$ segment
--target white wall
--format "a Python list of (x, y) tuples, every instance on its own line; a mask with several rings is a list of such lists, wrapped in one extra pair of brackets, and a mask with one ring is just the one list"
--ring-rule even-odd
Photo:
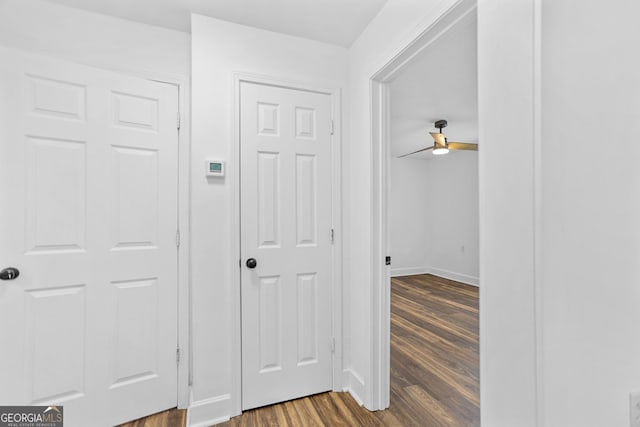
[(640, 145), (638, 138), (640, 134), (640, 57), (637, 53), (640, 34), (637, 18), (640, 14), (640, 2), (584, 0), (578, 5), (567, 2), (542, 0), (542, 217), (543, 225), (542, 252), (544, 364), (544, 422), (546, 426), (615, 427), (629, 426), (629, 393), (640, 389), (640, 342), (637, 338), (640, 321)]
[(0, 44), (7, 46), (107, 69), (129, 73), (142, 73), (148, 71), (176, 75), (187, 79), (190, 73), (190, 38), (189, 34), (133, 22), (98, 14), (83, 11), (38, 0), (1, 0), (0, 5)]
[(427, 216), (429, 209), (429, 202), (427, 195), (429, 161), (409, 158), (392, 158), (390, 164), (390, 185), (388, 214), (390, 242), (390, 254), (392, 258), (392, 275), (419, 274), (430, 271), (430, 250), (429, 233), (431, 225)]
[[(640, 343), (634, 339), (640, 318), (639, 218), (640, 171), (637, 167), (640, 149), (635, 141), (640, 128), (637, 116), (640, 106), (640, 81), (636, 51), (640, 30), (635, 21), (640, 11), (638, 3), (620, 1), (606, 4), (593, 0), (579, 3), (531, 0), (525, 2), (481, 1), (479, 6), (480, 122), (483, 149), (480, 153), (481, 189), (481, 280), (489, 292), (481, 292), (481, 332), (482, 360), (482, 423), (493, 426), (629, 426), (629, 392), (640, 389)], [(603, 149), (606, 142), (614, 142), (613, 149)]]
[(433, 274), (472, 284), (478, 284), (479, 264), (478, 177), (478, 157), (476, 152), (460, 152), (434, 159), (428, 166), (428, 188), (426, 196), (429, 204), (428, 209), (430, 228), (428, 244), (430, 248), (429, 261)]
[(534, 49), (535, 45), (534, 14), (536, 0), (479, 0), (478, 5), (478, 74), (479, 96), (479, 139), (483, 146), (479, 153), (480, 205), (480, 320), (482, 425), (494, 427), (533, 426), (537, 424), (536, 384), (538, 368), (537, 363), (535, 318), (537, 297), (535, 291), (535, 239), (537, 230), (534, 226), (535, 190), (534, 170), (536, 126)]
[(189, 416), (191, 425), (208, 425), (238, 413), (240, 403), (235, 394), (234, 381), (239, 379), (239, 356), (231, 351), (238, 338), (232, 327), (238, 315), (239, 290), (232, 280), (233, 268), (237, 269), (237, 254), (231, 252), (232, 240), (237, 238), (231, 216), (233, 189), (232, 183), (237, 174), (233, 164), (229, 163), (225, 180), (207, 180), (200, 166), (205, 158), (211, 157), (231, 160), (234, 135), (233, 131), (234, 73), (239, 72), (257, 74), (322, 87), (339, 89), (346, 87), (346, 49), (334, 46), (221, 21), (193, 14), (192, 19), (192, 67), (193, 71), (192, 124), (192, 207), (191, 218), (192, 234), (193, 366), (192, 408)]
[(430, 273), (471, 284), (478, 285), (479, 244), (478, 231), (478, 157), (476, 152), (459, 152), (426, 160), (418, 160), (403, 158), (392, 158), (390, 177), (391, 182), (389, 206), (389, 228), (393, 275)]

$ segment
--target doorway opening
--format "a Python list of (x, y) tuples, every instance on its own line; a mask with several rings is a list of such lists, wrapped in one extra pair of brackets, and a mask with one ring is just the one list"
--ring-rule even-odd
[[(380, 408), (390, 406), (392, 382), (391, 325), (393, 299), (403, 298), (392, 291), (392, 276), (422, 275), (393, 280), (398, 287), (427, 286), (427, 291), (436, 299), (433, 286), (441, 290), (445, 287), (476, 295), (469, 305), (456, 303), (455, 298), (451, 303), (470, 313), (477, 309), (478, 263), (478, 165), (476, 152), (452, 153), (435, 159), (430, 150), (400, 159), (396, 158), (434, 143), (428, 132), (437, 132), (433, 122), (444, 119), (449, 120), (449, 127), (444, 132), (452, 140), (476, 144), (478, 132), (477, 104), (476, 2), (463, 0), (457, 4), (372, 78), (373, 146), (373, 272), (375, 321), (373, 326), (372, 347), (374, 366), (379, 367), (377, 374), (373, 376), (374, 404)], [(479, 425), (479, 381), (464, 381), (468, 387), (464, 393), (478, 406), (478, 416), (471, 414), (472, 421)], [(479, 377), (477, 341), (468, 378)], [(392, 259), (391, 267), (383, 262), (389, 254)], [(476, 330), (479, 316), (475, 313)], [(397, 318), (393, 327), (398, 328)], [(398, 333), (394, 329), (394, 341)]]

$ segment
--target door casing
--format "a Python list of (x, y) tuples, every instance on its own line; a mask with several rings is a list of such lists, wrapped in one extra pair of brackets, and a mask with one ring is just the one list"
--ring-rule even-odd
[(341, 90), (324, 88), (318, 85), (247, 73), (234, 73), (233, 136), (229, 150), (231, 154), (230, 165), (226, 172), (231, 191), (230, 215), (233, 233), (230, 250), (235, 256), (231, 258), (230, 267), (233, 291), (231, 295), (232, 325), (231, 324), (232, 345), (231, 352), (232, 370), (231, 417), (242, 413), (242, 392), (241, 305), (241, 273), (239, 261), (241, 257), (240, 212), (240, 166), (240, 85), (244, 82), (318, 93), (329, 95), (331, 100), (331, 115), (333, 122), (333, 134), (331, 138), (331, 153), (332, 227), (334, 231), (334, 243), (332, 247), (332, 329), (335, 340), (335, 350), (333, 354), (333, 391), (342, 391), (342, 236), (342, 204), (341, 129)]

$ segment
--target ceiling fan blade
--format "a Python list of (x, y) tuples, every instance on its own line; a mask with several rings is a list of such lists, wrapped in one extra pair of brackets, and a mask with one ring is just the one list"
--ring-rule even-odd
[(434, 149), (433, 148), (433, 146), (431, 146), (412, 152), (399, 156), (397, 156), (397, 158), (401, 158), (404, 157), (421, 152), (428, 150)]
[(429, 132), (430, 134), (433, 138), (437, 146), (445, 146), (446, 142), (446, 139), (444, 134), (435, 132)]
[(467, 143), (457, 142), (449, 142), (447, 147), (451, 150), (461, 150), (474, 151), (478, 151), (478, 144)]

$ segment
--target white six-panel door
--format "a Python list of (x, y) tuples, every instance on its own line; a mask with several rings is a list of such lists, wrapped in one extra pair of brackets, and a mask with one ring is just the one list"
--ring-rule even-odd
[(0, 400), (1, 404), (44, 405), (63, 405), (66, 426), (108, 426), (176, 406), (177, 280), (177, 256), (175, 238), (177, 226), (177, 89), (169, 85), (126, 76), (79, 65), (29, 56), (5, 49), (1, 50), (0, 73), (0, 267), (18, 267), (21, 275), (13, 281), (0, 281)]
[[(242, 370), (243, 410), (325, 391), (332, 389), (331, 226), (331, 108), (330, 95), (243, 82), (241, 86), (241, 133), (240, 140), (241, 166)], [(256, 268), (249, 268), (246, 263), (249, 258), (256, 259)]]

